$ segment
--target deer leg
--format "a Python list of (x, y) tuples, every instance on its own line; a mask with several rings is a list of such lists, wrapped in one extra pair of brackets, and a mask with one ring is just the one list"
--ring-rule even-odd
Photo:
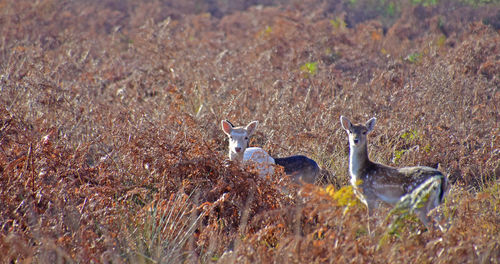
[[(368, 219), (367, 223), (368, 227), (368, 233), (371, 234), (372, 234), (370, 227), (370, 223), (372, 220), (376, 206), (377, 205), (375, 201), (366, 199), (368, 200), (365, 200), (366, 203), (365, 203), (368, 209)], [(376, 220), (374, 217), (375, 222), (376, 224)]]

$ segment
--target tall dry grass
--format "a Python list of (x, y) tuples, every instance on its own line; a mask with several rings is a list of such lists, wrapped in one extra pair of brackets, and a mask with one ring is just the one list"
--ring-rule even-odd
[[(472, 7), (456, 2), (444, 2), (430, 7), (406, 5), (401, 11), (403, 15), (386, 19), (381, 13), (365, 21), (355, 7), (312, 1), (292, 3), (254, 1), (262, 6), (208, 4), (204, 2), (114, 1), (21, 0), (0, 2), (0, 249), (4, 262), (68, 263), (155, 262), (208, 262), (235, 263), (300, 262), (499, 263), (499, 166), (500, 36), (494, 22), (500, 7), (495, 5)], [(373, 232), (368, 233), (366, 209), (354, 199), (348, 185), (348, 143), (337, 119), (341, 113), (360, 123), (375, 115), (380, 121), (370, 138), (370, 153), (373, 160), (396, 166), (417, 165), (440, 167), (454, 185), (441, 211), (447, 231), (427, 230), (409, 215), (390, 233), (387, 228), (394, 221), (383, 208), (374, 218)], [(323, 169), (321, 185), (298, 188), (281, 172), (265, 180), (225, 160), (227, 143), (218, 123), (226, 118), (240, 125), (256, 119), (261, 123), (251, 142), (277, 156), (305, 154), (315, 159)]]

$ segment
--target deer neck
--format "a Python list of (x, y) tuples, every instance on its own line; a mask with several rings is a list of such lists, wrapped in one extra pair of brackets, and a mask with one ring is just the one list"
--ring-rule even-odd
[(351, 177), (351, 181), (355, 186), (356, 180), (363, 180), (363, 175), (370, 163), (368, 156), (367, 147), (365, 144), (360, 146), (350, 146), (349, 169)]
[(229, 153), (229, 159), (232, 161), (242, 161), (243, 159), (243, 152), (238, 153), (230, 150)]

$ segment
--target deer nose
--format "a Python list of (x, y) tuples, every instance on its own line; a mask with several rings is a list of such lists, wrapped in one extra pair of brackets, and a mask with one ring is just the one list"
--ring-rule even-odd
[(235, 150), (236, 152), (240, 152), (241, 151), (241, 147), (236, 147)]
[(353, 140), (354, 144), (358, 144), (359, 140), (360, 139), (355, 139)]

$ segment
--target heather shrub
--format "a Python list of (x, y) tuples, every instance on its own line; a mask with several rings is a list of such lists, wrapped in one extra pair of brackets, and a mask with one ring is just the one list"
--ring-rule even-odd
[[(65, 263), (70, 262), (95, 263), (215, 262), (228, 263), (308, 262), (441, 263), (499, 263), (499, 159), (500, 43), (498, 16), (500, 9), (496, 1), (329, 1), (114, 1), (22, 0), (0, 2), (0, 250), (3, 262)], [(382, 207), (369, 222), (366, 209), (352, 194), (348, 172), (348, 144), (337, 118), (342, 114), (360, 122), (376, 115), (379, 127), (370, 136), (370, 152), (372, 160), (394, 166), (423, 165), (441, 169), (453, 185), (444, 204), (439, 209), (445, 230), (428, 230), (411, 214), (391, 214), (389, 208)], [(261, 123), (249, 145), (261, 147), (274, 156), (303, 154), (315, 159), (322, 169), (319, 184), (296, 186), (278, 166), (274, 175), (264, 179), (226, 159), (227, 141), (219, 126), (222, 118), (241, 125), (257, 119)]]

